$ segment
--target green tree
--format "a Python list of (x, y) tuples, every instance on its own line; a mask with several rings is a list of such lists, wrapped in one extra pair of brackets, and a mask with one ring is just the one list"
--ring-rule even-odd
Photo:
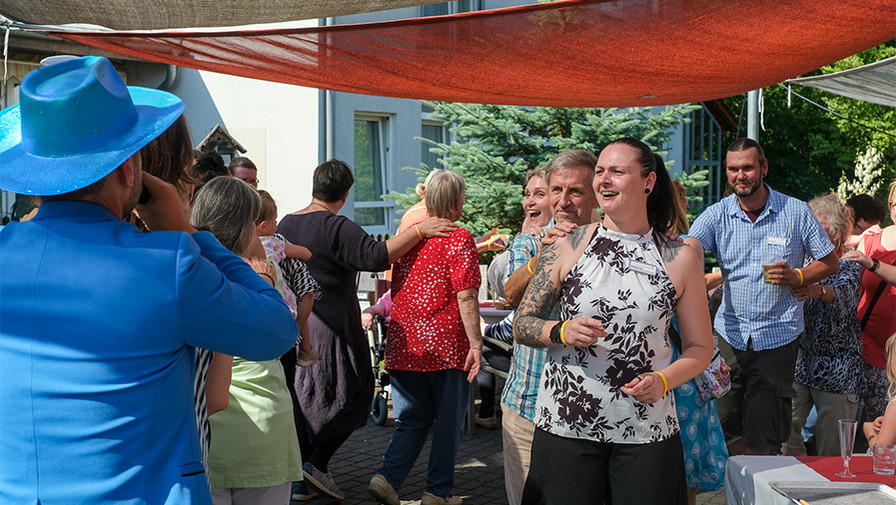
[[(896, 177), (896, 138), (856, 124), (856, 122), (893, 134), (896, 123), (896, 109), (885, 106), (844, 97), (814, 88), (794, 85), (793, 91), (855, 122), (837, 117), (793, 95), (788, 108), (788, 90), (782, 86), (772, 86), (763, 91), (764, 127), (759, 137), (770, 163), (768, 183), (777, 190), (804, 200), (836, 190), (842, 178), (848, 183), (857, 179), (856, 168), (868, 155), (869, 149), (873, 149), (880, 157), (873, 180), (886, 182)], [(804, 76), (827, 74), (858, 67), (896, 55), (896, 41), (891, 41), (812, 72)], [(745, 94), (725, 99), (732, 111), (743, 111), (745, 107)], [(745, 133), (742, 128), (739, 137)]]
[[(688, 114), (700, 106), (688, 104), (659, 108), (606, 109), (536, 107), (525, 107), (437, 102), (424, 102), (433, 109), (432, 118), (450, 126), (456, 138), (449, 144), (436, 143), (423, 139), (418, 139), (432, 144), (430, 151), (438, 155), (443, 167), (460, 173), (467, 183), (467, 197), (462, 224), (477, 237), (496, 227), (503, 233), (519, 232), (523, 218), (521, 203), (526, 172), (549, 161), (558, 152), (573, 148), (596, 150), (616, 138), (624, 136), (638, 138), (661, 150), (676, 126), (686, 121)], [(405, 193), (392, 192), (389, 196), (406, 208), (420, 200), (411, 188)], [(418, 172), (421, 182), (433, 167), (423, 165), (418, 168), (405, 168)]]

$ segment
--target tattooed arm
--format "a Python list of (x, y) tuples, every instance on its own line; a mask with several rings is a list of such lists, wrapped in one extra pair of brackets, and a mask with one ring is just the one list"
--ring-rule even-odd
[[(566, 237), (558, 239), (554, 244), (544, 247), (540, 253), (532, 276), (516, 314), (513, 326), (515, 339), (519, 343), (533, 347), (545, 347), (555, 345), (562, 345), (560, 327), (562, 322), (548, 319), (552, 310), (559, 300), (563, 280), (578, 260), (585, 248), (595, 225), (577, 228)], [(606, 335), (600, 322), (591, 318), (577, 318), (569, 321), (563, 330), (563, 339), (567, 345), (574, 346), (587, 347)]]

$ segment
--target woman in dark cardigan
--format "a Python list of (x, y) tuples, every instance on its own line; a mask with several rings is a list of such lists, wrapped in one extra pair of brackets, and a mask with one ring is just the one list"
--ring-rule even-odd
[(313, 495), (308, 489), (340, 500), (344, 497), (328, 472), (328, 462), (353, 431), (365, 425), (373, 394), (374, 382), (368, 344), (361, 325), (356, 280), (358, 271), (383, 271), (424, 238), (448, 235), (456, 226), (446, 219), (429, 218), (384, 242), (377, 242), (355, 223), (337, 214), (346, 202), (353, 180), (351, 169), (342, 161), (330, 160), (315, 168), (311, 205), (283, 218), (276, 230), (290, 242), (309, 248), (313, 255), (306, 265), (321, 287), (322, 296), (315, 303), (309, 322), (313, 342), (320, 355), (320, 362), (314, 366), (296, 368), (295, 388), (298, 403), (296, 424), (303, 458), (304, 482), (294, 486), (294, 499), (307, 499)]

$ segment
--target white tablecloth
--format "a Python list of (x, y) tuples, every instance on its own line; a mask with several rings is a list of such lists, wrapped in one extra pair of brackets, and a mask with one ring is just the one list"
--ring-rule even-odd
[(791, 501), (778, 493), (769, 486), (769, 482), (782, 481), (814, 481), (829, 482), (827, 479), (793, 457), (787, 456), (735, 456), (728, 459), (725, 481), (726, 498), (728, 505), (792, 505)]

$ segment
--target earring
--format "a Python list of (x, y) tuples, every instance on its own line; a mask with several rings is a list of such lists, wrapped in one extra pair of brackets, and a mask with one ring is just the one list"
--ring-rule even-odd
[(644, 194), (650, 194), (651, 190), (650, 188), (645, 188), (644, 192), (646, 193)]

